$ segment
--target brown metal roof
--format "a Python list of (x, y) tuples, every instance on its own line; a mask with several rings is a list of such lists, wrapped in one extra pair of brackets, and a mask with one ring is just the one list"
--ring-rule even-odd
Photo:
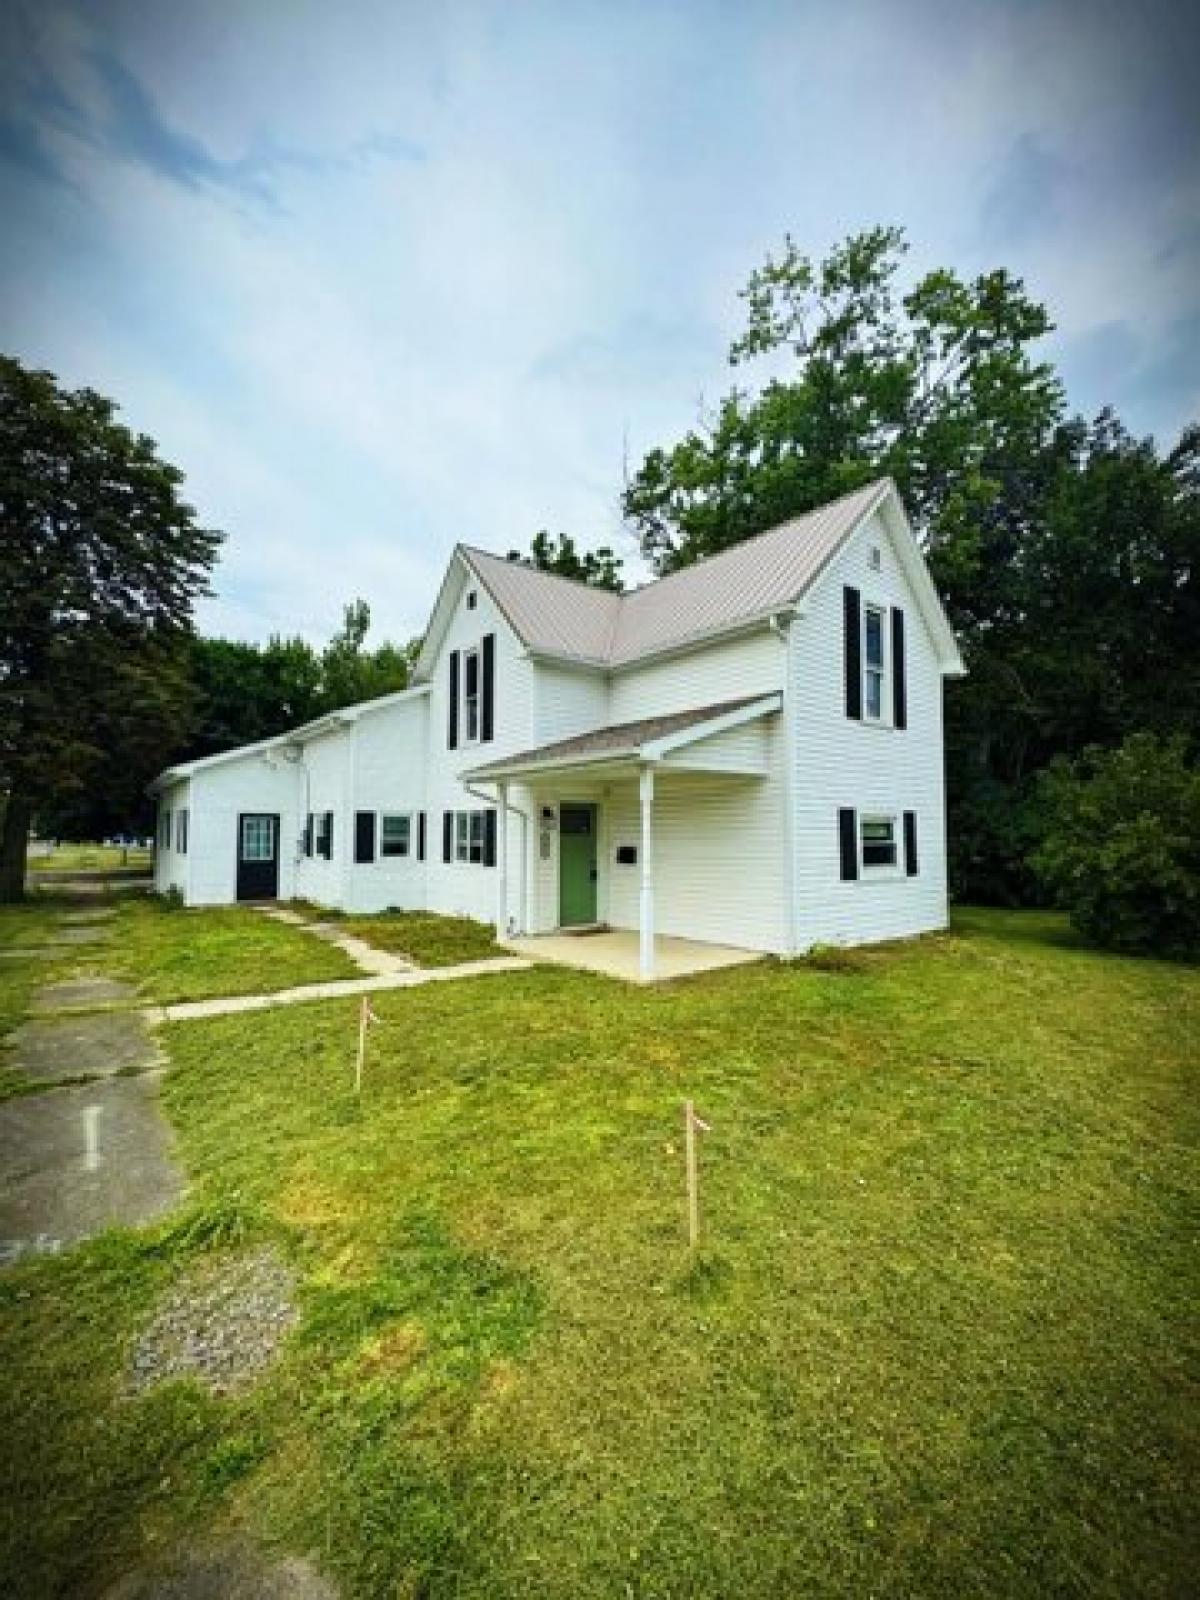
[(885, 478), (724, 551), (621, 596), (465, 546), (462, 552), (523, 642), (534, 651), (609, 667), (620, 666), (757, 620), (798, 600), (851, 532), (891, 486)]
[(527, 768), (576, 763), (594, 759), (636, 758), (644, 747), (657, 741), (719, 719), (727, 714), (772, 698), (769, 693), (739, 698), (682, 711), (598, 728), (576, 736), (551, 742), (477, 767), (461, 775), (467, 779), (482, 778), (490, 774)]

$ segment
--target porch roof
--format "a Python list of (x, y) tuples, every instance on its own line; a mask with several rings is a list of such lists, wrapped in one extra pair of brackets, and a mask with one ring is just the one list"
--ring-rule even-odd
[(605, 726), (569, 738), (558, 740), (467, 770), (460, 775), (466, 781), (496, 781), (584, 766), (611, 765), (658, 761), (671, 752), (718, 733), (780, 711), (783, 697), (779, 691), (720, 702), (673, 713)]

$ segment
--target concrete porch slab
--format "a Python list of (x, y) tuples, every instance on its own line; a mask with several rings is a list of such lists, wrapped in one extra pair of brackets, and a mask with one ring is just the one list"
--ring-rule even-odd
[[(503, 940), (503, 947), (529, 959), (566, 965), (633, 982), (641, 982), (638, 932), (631, 930), (610, 930), (576, 934), (564, 932)], [(756, 962), (763, 959), (761, 952), (661, 935), (655, 941), (655, 975), (651, 981), (662, 981)]]

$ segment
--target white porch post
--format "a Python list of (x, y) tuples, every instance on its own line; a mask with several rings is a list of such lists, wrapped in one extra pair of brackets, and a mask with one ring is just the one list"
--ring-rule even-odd
[(650, 765), (640, 768), (639, 784), (640, 804), (640, 853), (641, 863), (639, 933), (639, 969), (642, 979), (653, 978), (655, 969), (654, 946), (654, 903), (652, 865), (653, 832), (654, 770)]
[(507, 803), (508, 785), (500, 781), (497, 785), (497, 820), (496, 858), (497, 872), (496, 929), (498, 938), (505, 938), (507, 923), (507, 884), (508, 880), (507, 859), (508, 808)]

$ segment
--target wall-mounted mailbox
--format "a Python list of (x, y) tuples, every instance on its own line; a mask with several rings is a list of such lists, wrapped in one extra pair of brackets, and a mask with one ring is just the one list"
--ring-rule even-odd
[(619, 844), (616, 849), (616, 861), (617, 865), (632, 866), (637, 864), (638, 856), (638, 849), (636, 845), (628, 844)]

